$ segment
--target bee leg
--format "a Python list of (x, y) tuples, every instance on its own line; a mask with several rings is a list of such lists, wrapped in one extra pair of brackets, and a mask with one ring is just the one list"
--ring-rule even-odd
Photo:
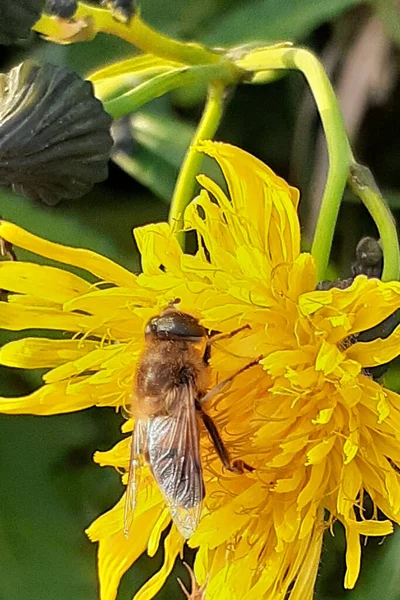
[(204, 364), (208, 366), (211, 356), (211, 345), (208, 341), (203, 355), (203, 360)]
[(263, 356), (261, 356), (256, 359), (252, 361), (237, 371), (232, 375), (226, 378), (220, 382), (213, 388), (209, 391), (202, 397), (198, 399), (198, 402), (202, 404), (207, 401), (212, 397), (217, 394), (221, 392), (226, 385), (230, 383), (240, 374), (252, 367), (258, 365)]
[(253, 471), (254, 469), (241, 460), (231, 460), (229, 453), (224, 443), (212, 418), (206, 413), (204, 411), (198, 401), (196, 401), (196, 408), (199, 413), (206, 428), (210, 436), (217, 453), (222, 463), (227, 470), (240, 474), (244, 473), (244, 470)]
[(238, 333), (246, 329), (250, 329), (250, 325), (245, 325), (225, 334), (215, 333), (211, 333), (209, 337), (203, 357), (203, 361), (208, 366), (211, 355), (211, 348), (214, 343), (219, 341), (223, 339), (229, 339)]

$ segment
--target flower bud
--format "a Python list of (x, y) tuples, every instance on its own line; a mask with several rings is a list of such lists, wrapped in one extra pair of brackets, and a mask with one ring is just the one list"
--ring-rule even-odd
[(112, 119), (105, 111), (100, 101), (95, 98), (91, 82), (82, 80), (77, 74), (63, 67), (47, 64), (40, 66), (28, 61), (12, 69), (8, 74), (0, 75), (0, 185), (10, 185), (18, 193), (22, 193), (35, 200), (39, 199), (51, 206), (64, 199), (79, 198), (90, 190), (94, 184), (108, 178), (108, 161), (112, 145), (110, 129)]

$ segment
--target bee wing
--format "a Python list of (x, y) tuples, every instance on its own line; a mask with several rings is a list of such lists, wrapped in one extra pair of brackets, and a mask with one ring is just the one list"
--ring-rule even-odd
[(132, 435), (129, 468), (128, 483), (127, 481), (124, 515), (124, 533), (127, 538), (132, 524), (139, 486), (140, 482), (141, 470), (144, 464), (143, 452), (145, 443), (145, 437), (146, 423), (144, 420), (138, 419), (135, 423)]
[[(204, 488), (200, 458), (199, 437), (193, 389), (189, 384), (175, 389), (170, 393), (177, 395), (170, 404), (177, 407), (173, 415), (165, 416), (156, 416), (147, 422), (147, 448), (150, 466), (157, 483), (165, 498), (176, 526), (184, 537), (188, 538), (194, 533), (200, 518), (202, 500), (204, 496)], [(167, 399), (168, 405), (171, 399)]]

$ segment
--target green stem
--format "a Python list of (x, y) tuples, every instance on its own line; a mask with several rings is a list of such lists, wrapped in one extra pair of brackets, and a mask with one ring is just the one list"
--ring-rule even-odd
[(395, 222), (389, 208), (381, 195), (369, 170), (355, 162), (347, 136), (341, 112), (334, 92), (326, 73), (316, 57), (309, 51), (288, 46), (277, 46), (252, 51), (237, 61), (238, 66), (254, 73), (252, 81), (260, 83), (271, 79), (271, 71), (278, 69), (298, 69), (305, 75), (314, 96), (320, 115), (326, 137), (329, 157), (329, 171), (320, 210), (312, 248), (312, 253), (317, 264), (319, 281), (324, 279), (327, 266), (337, 217), (347, 178), (354, 193), (362, 200), (375, 222), (379, 232), (384, 258), (383, 281), (399, 280), (400, 268), (400, 252)]
[(196, 176), (200, 169), (204, 156), (202, 153), (198, 152), (196, 146), (200, 141), (213, 138), (219, 125), (223, 112), (223, 99), (225, 86), (220, 82), (210, 85), (207, 101), (201, 120), (187, 152), (179, 175), (171, 202), (169, 217), (169, 222), (180, 244), (183, 246), (184, 242), (184, 210), (193, 198), (196, 181)]
[(329, 157), (329, 171), (324, 191), (312, 247), (312, 252), (317, 265), (319, 281), (324, 279), (328, 264), (335, 226), (352, 156), (341, 112), (334, 92), (330, 82), (319, 60), (310, 52), (302, 48), (286, 47), (273, 47), (269, 49), (257, 50), (238, 61), (238, 65), (246, 69), (256, 71), (256, 83), (262, 82), (262, 77), (260, 72), (264, 71), (267, 78), (271, 77), (271, 70), (280, 69), (295, 69), (301, 71), (307, 79), (319, 111), (326, 138)]
[(143, 22), (139, 14), (134, 15), (129, 24), (122, 23), (112, 17), (110, 10), (79, 2), (78, 7), (73, 19), (74, 23), (55, 19), (45, 14), (37, 21), (33, 29), (38, 32), (53, 39), (67, 39), (69, 31), (73, 31), (74, 24), (82, 24), (79, 41), (83, 41), (86, 35), (88, 40), (93, 38), (99, 31), (116, 36), (134, 45), (141, 50), (165, 58), (188, 64), (213, 64), (221, 62), (229, 62), (220, 53), (212, 51), (201, 44), (182, 42), (166, 36), (156, 31)]
[(378, 229), (384, 257), (384, 261), (382, 279), (384, 281), (398, 280), (400, 275), (400, 255), (399, 244), (395, 222), (390, 210), (380, 192), (370, 171), (367, 167), (354, 163), (350, 167), (350, 172), (348, 182), (352, 190), (362, 201), (370, 213)]
[(217, 80), (222, 81), (226, 85), (234, 83), (235, 80), (229, 67), (225, 64), (210, 65), (187, 67), (175, 70), (156, 76), (149, 80), (142, 83), (131, 90), (117, 97), (104, 102), (104, 106), (107, 112), (115, 118), (119, 118), (134, 111), (151, 100), (179, 87), (190, 85), (201, 82), (208, 82), (212, 80)]

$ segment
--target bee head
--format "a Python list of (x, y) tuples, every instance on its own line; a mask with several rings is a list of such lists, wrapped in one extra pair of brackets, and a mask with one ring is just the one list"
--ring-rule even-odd
[(146, 327), (145, 332), (145, 337), (155, 337), (161, 340), (181, 340), (191, 342), (199, 342), (207, 335), (205, 329), (199, 323), (197, 319), (190, 315), (177, 310), (175, 308), (169, 307), (158, 316), (151, 318)]

